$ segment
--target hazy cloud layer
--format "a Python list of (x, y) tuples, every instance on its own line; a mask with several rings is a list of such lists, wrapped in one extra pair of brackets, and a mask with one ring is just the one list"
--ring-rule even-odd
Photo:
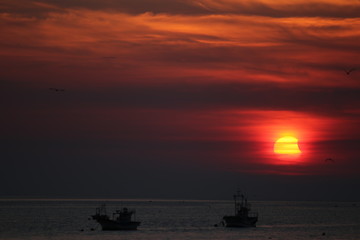
[[(353, 77), (346, 76), (344, 70), (358, 66), (359, 58), (359, 21), (355, 19), (343, 19), (293, 18), (277, 19), (266, 17), (257, 17), (229, 15), (186, 16), (148, 13), (136, 15), (98, 11), (68, 9), (64, 12), (52, 12), (40, 19), (6, 13), (1, 15), (1, 25), (4, 37), (0, 40), (2, 63), (17, 74), (16, 68), (33, 69), (31, 76), (38, 75), (42, 79), (38, 66), (43, 70), (65, 75), (71, 73), (81, 79), (80, 75), (100, 78), (103, 75), (107, 82), (112, 77), (112, 82), (121, 81), (156, 81), (163, 82), (187, 79), (191, 81), (208, 81), (220, 79), (227, 81), (290, 82), (301, 84), (320, 85), (356, 85)], [(75, 67), (82, 70), (74, 72)]]

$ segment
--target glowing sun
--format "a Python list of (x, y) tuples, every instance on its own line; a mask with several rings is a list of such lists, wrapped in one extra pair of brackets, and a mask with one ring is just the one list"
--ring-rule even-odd
[(301, 153), (301, 151), (298, 145), (298, 139), (294, 137), (290, 136), (286, 136), (279, 138), (274, 144), (274, 153), (279, 154), (293, 155), (297, 155)]

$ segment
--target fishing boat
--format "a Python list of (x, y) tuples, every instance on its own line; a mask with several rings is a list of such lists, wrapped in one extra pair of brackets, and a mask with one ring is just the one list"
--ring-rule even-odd
[(106, 214), (106, 210), (105, 203), (98, 208), (96, 208), (96, 214), (92, 215), (92, 219), (96, 220), (101, 226), (103, 231), (104, 230), (137, 230), (137, 228), (140, 224), (140, 222), (135, 220), (134, 222), (132, 219), (133, 214), (135, 219), (135, 210), (130, 210), (127, 208), (123, 208), (120, 210), (116, 210), (112, 215), (112, 219)]
[(256, 212), (252, 212), (251, 210), (251, 206), (248, 202), (246, 197), (239, 191), (236, 192), (238, 193), (234, 195), (235, 211), (235, 215), (231, 216), (224, 216), (223, 219), (223, 223), (225, 227), (256, 227), (256, 223), (258, 220), (258, 213)]

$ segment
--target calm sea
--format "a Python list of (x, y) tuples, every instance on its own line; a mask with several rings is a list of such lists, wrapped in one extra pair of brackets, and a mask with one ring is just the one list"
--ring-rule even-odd
[[(223, 215), (233, 214), (233, 203), (229, 201), (200, 201), (132, 200), (0, 200), (0, 239), (4, 240), (17, 239), (26, 239), (83, 240), (134, 240), (138, 239), (151, 240), (189, 240), (202, 239), (225, 240), (237, 239), (246, 240), (275, 239), (293, 240), (314, 239), (333, 239), (339, 240), (360, 239), (360, 203), (354, 202), (270, 202), (264, 201), (252, 202), (252, 208), (259, 212), (259, 220), (256, 228), (233, 229), (213, 226), (219, 223)], [(102, 202), (107, 205), (108, 213), (123, 207), (133, 208), (137, 210), (136, 219), (142, 222), (137, 231), (101, 231), (100, 225), (88, 218)]]

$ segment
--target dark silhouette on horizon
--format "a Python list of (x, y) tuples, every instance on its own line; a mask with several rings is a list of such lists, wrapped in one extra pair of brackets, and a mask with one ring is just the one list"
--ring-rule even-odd
[(331, 162), (334, 163), (334, 159), (330, 158), (326, 158), (325, 160), (326, 164), (327, 162)]

